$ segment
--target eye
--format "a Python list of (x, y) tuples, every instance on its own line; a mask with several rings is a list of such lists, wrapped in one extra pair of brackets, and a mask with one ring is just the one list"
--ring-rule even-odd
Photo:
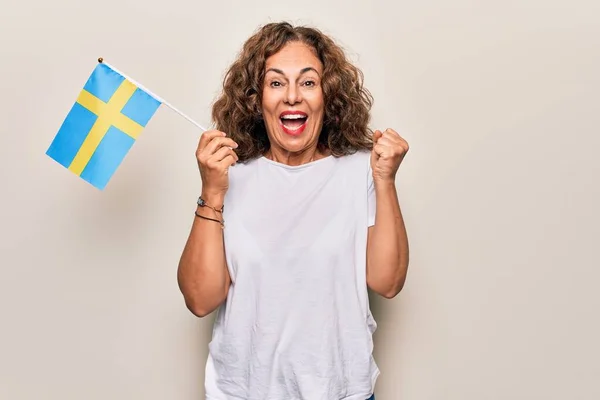
[(271, 87), (280, 87), (281, 85), (282, 84), (278, 81), (272, 81), (270, 84)]
[(303, 85), (306, 86), (314, 86), (315, 84), (315, 82), (311, 80), (307, 80), (309, 81), (305, 81)]

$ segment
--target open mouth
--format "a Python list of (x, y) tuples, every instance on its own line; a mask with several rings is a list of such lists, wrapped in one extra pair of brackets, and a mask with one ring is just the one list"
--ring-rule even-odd
[(289, 111), (281, 114), (280, 117), (281, 125), (283, 129), (287, 134), (294, 135), (298, 135), (302, 133), (305, 128), (308, 117), (306, 113), (296, 111), (290, 112)]

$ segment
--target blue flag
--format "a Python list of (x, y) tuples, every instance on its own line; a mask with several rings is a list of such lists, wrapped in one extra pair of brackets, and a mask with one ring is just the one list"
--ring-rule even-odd
[(95, 187), (101, 190), (105, 187), (144, 128), (162, 103), (161, 101), (109, 66), (100, 61), (92, 72), (49, 147), (46, 154), (72, 172)]

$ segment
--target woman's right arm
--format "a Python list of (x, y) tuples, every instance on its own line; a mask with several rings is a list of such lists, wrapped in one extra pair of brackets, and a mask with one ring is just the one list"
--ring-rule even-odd
[[(217, 222), (194, 216), (194, 220), (179, 262), (177, 274), (178, 285), (183, 295), (187, 308), (196, 316), (203, 317), (215, 310), (226, 298), (231, 281), (226, 264), (222, 225)], [(226, 192), (228, 188), (228, 168), (237, 161), (237, 156), (233, 150), (238, 145), (219, 131), (210, 131), (203, 134), (196, 153), (202, 180), (202, 199), (211, 207), (218, 209), (222, 208)], [(213, 219), (222, 220), (222, 215), (208, 207), (197, 206), (196, 212), (201, 216)]]

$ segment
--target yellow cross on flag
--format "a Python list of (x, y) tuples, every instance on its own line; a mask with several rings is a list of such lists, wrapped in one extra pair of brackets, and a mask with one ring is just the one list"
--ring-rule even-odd
[(106, 64), (100, 62), (93, 71), (46, 152), (48, 156), (100, 190), (104, 188), (146, 125), (163, 102)]

